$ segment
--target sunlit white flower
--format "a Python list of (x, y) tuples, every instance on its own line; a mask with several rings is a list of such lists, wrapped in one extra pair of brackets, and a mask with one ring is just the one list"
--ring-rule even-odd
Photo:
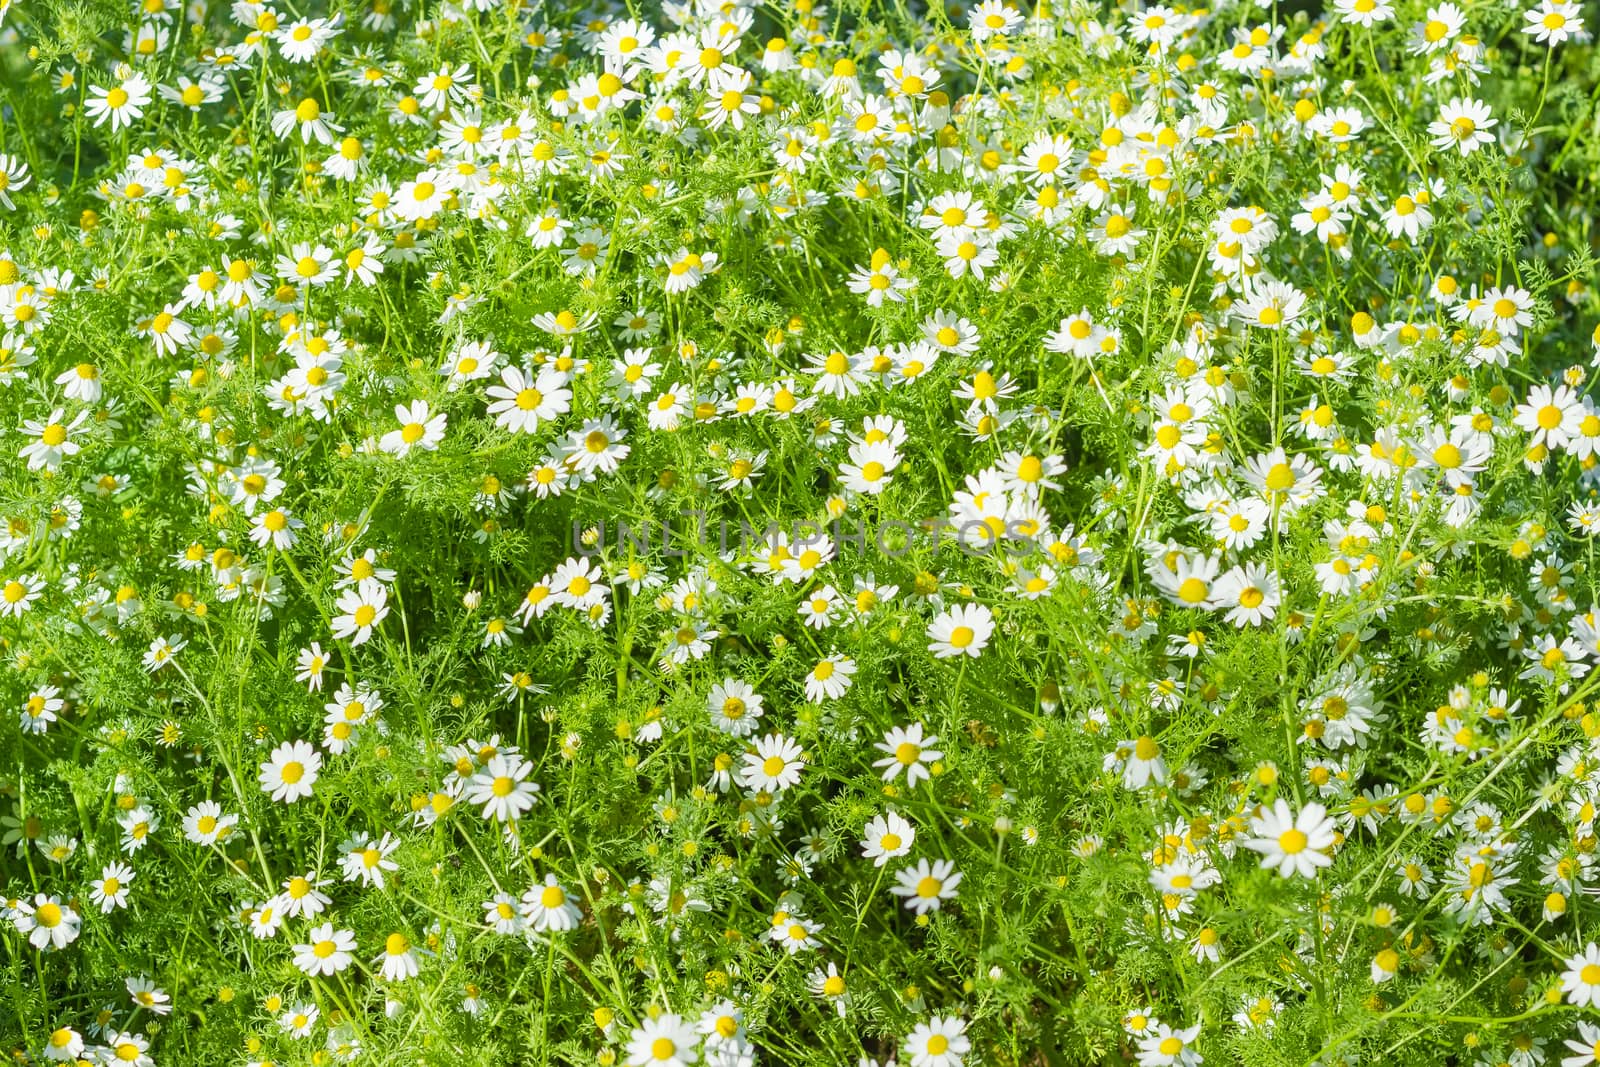
[(268, 793), (274, 801), (289, 803), (311, 796), (322, 764), (321, 754), (305, 740), (282, 743), (273, 750), (268, 761), (261, 764), (259, 778), (262, 791)]
[(1336, 827), (1321, 804), (1310, 802), (1297, 813), (1292, 811), (1285, 800), (1278, 798), (1271, 809), (1266, 809), (1251, 819), (1251, 837), (1243, 842), (1244, 846), (1262, 854), (1261, 867), (1276, 870), (1282, 876), (1314, 877), (1319, 869), (1333, 864), (1329, 852), (1335, 841)]

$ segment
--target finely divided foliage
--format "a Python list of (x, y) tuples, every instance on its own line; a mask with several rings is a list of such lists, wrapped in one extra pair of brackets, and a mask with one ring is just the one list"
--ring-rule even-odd
[(0, 1044), (16, 1063), (779, 1065), (1595, 1064), (1600, 1061), (1597, 877), (1600, 450), (1592, 213), (1600, 146), (1593, 12), (1569, 1), (1337, 0), (1318, 6), (959, 2), (436, 0), (0, 0)]

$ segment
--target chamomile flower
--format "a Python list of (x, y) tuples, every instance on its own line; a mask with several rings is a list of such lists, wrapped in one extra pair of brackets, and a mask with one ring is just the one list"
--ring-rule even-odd
[(654, 1017), (646, 1018), (640, 1026), (631, 1032), (628, 1039), (626, 1064), (630, 1067), (690, 1067), (699, 1060), (699, 1039), (693, 1027), (679, 1015), (671, 1012), (664, 1012)]
[(807, 701), (815, 703), (839, 699), (851, 686), (856, 665), (853, 659), (836, 654), (823, 658), (806, 676), (804, 682)]
[(381, 976), (386, 982), (397, 983), (407, 981), (417, 976), (420, 972), (420, 964), (410, 939), (403, 933), (396, 931), (387, 935), (384, 944), (384, 952), (379, 959)]
[(143, 1035), (125, 1031), (114, 1031), (107, 1027), (104, 1039), (108, 1062), (127, 1064), (131, 1067), (155, 1067), (155, 1060), (147, 1054), (150, 1044), (149, 1039)]
[(1553, 47), (1584, 34), (1584, 21), (1579, 6), (1569, 0), (1540, 0), (1538, 7), (1524, 12), (1525, 25), (1522, 32), (1533, 37), (1538, 42)]
[(385, 888), (388, 873), (398, 870), (398, 863), (390, 858), (401, 842), (388, 832), (376, 839), (363, 832), (345, 840), (340, 846), (340, 866), (347, 882), (360, 882), (364, 885), (380, 889)]
[(463, 796), (467, 803), (482, 806), (482, 814), (485, 819), (508, 823), (516, 821), (535, 804), (540, 787), (538, 783), (528, 780), (534, 766), (519, 756), (495, 755), (486, 765), (473, 774), (466, 784)]
[(1462, 156), (1468, 155), (1481, 147), (1494, 143), (1494, 135), (1489, 132), (1497, 123), (1488, 106), (1480, 101), (1464, 97), (1456, 97), (1441, 105), (1438, 118), (1428, 126), (1434, 146), (1443, 149), (1455, 148)]
[(21, 574), (0, 580), (0, 617), (20, 618), (23, 614), (31, 610), (35, 604), (44, 594), (47, 584), (43, 578), (36, 574)]
[(444, 438), (448, 417), (442, 412), (434, 413), (426, 402), (417, 399), (408, 405), (397, 405), (394, 409), (394, 416), (400, 427), (384, 434), (377, 445), (380, 449), (399, 458), (405, 458), (414, 450), (435, 451)]
[(29, 166), (25, 161), (14, 155), (0, 153), (0, 207), (14, 211), (16, 206), (9, 194), (19, 192), (30, 184), (32, 176)]
[(43, 1054), (46, 1059), (52, 1062), (72, 1063), (81, 1059), (86, 1047), (83, 1034), (69, 1026), (60, 1026), (50, 1032), (43, 1048)]
[(769, 793), (779, 793), (797, 784), (806, 765), (799, 742), (778, 733), (771, 733), (757, 740), (744, 757), (741, 779), (747, 787)]
[(84, 110), (96, 126), (109, 124), (113, 132), (129, 126), (142, 117), (151, 97), (151, 84), (143, 75), (130, 71), (108, 86), (90, 85), (84, 104)]
[(875, 817), (866, 824), (860, 846), (864, 857), (872, 860), (875, 867), (883, 867), (889, 860), (909, 854), (916, 839), (916, 832), (911, 823), (893, 810)]
[(323, 677), (331, 657), (322, 648), (319, 642), (314, 641), (298, 652), (296, 658), (296, 680), (305, 683), (309, 691), (313, 693), (320, 692), (323, 684)]
[(887, 755), (883, 758), (875, 761), (873, 766), (881, 768), (884, 782), (892, 781), (904, 770), (907, 788), (915, 788), (919, 781), (930, 777), (929, 766), (943, 758), (943, 752), (932, 747), (938, 743), (938, 737), (925, 734), (922, 722), (916, 722), (907, 727), (894, 727), (886, 733), (883, 741), (873, 746)]
[(99, 878), (93, 885), (90, 893), (91, 901), (99, 907), (102, 913), (108, 914), (114, 910), (127, 907), (127, 899), (128, 889), (136, 877), (133, 869), (119, 862), (113, 862), (103, 868)]
[(582, 911), (573, 901), (554, 873), (547, 873), (542, 883), (537, 883), (522, 895), (522, 914), (529, 928), (538, 933), (553, 932), (564, 932), (576, 929), (582, 918)]
[(1250, 826), (1252, 837), (1243, 842), (1245, 847), (1261, 854), (1261, 867), (1276, 870), (1280, 876), (1314, 878), (1318, 870), (1333, 864), (1329, 852), (1335, 841), (1335, 826), (1321, 803), (1309, 803), (1296, 814), (1281, 797), (1272, 806), (1252, 818)]
[(1560, 976), (1561, 988), (1569, 1003), (1579, 1007), (1591, 1007), (1600, 1006), (1600, 948), (1591, 942), (1582, 951), (1566, 960), (1565, 969)]
[(749, 685), (741, 680), (729, 678), (713, 686), (708, 697), (708, 708), (712, 725), (729, 736), (740, 738), (748, 736), (758, 728), (763, 711), (763, 698)]
[(889, 891), (903, 899), (906, 907), (920, 916), (939, 909), (946, 902), (957, 898), (957, 888), (965, 875), (955, 870), (953, 861), (921, 859), (913, 866), (896, 871), (896, 882)]
[(977, 658), (987, 646), (994, 629), (992, 612), (982, 604), (967, 604), (946, 610), (935, 617), (928, 627), (929, 648), (936, 658), (944, 659), (962, 656)]
[(185, 814), (182, 825), (186, 839), (195, 845), (209, 846), (226, 839), (238, 823), (238, 816), (226, 813), (219, 802), (207, 800), (190, 807)]
[(1141, 1067), (1196, 1067), (1203, 1059), (1193, 1046), (1201, 1030), (1199, 1024), (1183, 1029), (1175, 1029), (1162, 1022), (1153, 1022), (1148, 1033), (1138, 1039), (1138, 1060)]
[(60, 696), (60, 688), (53, 686), (44, 686), (30, 693), (22, 705), (19, 725), (24, 732), (34, 734), (42, 734), (48, 731), (51, 723), (58, 721), (58, 715), (65, 707), (65, 702)]
[(376, 577), (367, 577), (360, 580), (354, 587), (345, 589), (335, 601), (335, 610), (339, 613), (332, 619), (332, 633), (337, 640), (349, 640), (352, 646), (359, 646), (370, 640), (377, 628), (388, 615), (388, 591)]
[(125, 978), (125, 987), (131, 1000), (137, 1008), (158, 1016), (165, 1016), (171, 1014), (172, 1006), (170, 995), (160, 988), (146, 976)]
[(909, 1056), (910, 1067), (962, 1067), (971, 1048), (971, 1040), (966, 1035), (966, 1021), (958, 1017), (934, 1016), (928, 1020), (917, 1024), (902, 1042), (903, 1053)]
[(284, 742), (274, 748), (268, 760), (261, 764), (259, 778), (262, 791), (268, 793), (274, 802), (291, 803), (311, 796), (322, 765), (322, 757), (309, 743), (302, 741)]
[(81, 428), (87, 416), (87, 412), (79, 411), (71, 420), (67, 419), (64, 408), (55, 408), (43, 420), (31, 419), (22, 421), (19, 432), (30, 441), (16, 453), (27, 462), (28, 469), (54, 472), (60, 469), (63, 461), (81, 451), (82, 445), (71, 436)]
[(41, 951), (62, 950), (77, 939), (82, 921), (78, 911), (72, 906), (51, 895), (38, 893), (30, 900), (24, 899), (10, 907), (10, 918), (18, 933), (24, 936), (30, 946)]
[(309, 976), (326, 976), (336, 974), (346, 969), (353, 963), (356, 941), (352, 931), (335, 928), (331, 923), (324, 923), (311, 929), (307, 935), (307, 942), (292, 945), (294, 966)]

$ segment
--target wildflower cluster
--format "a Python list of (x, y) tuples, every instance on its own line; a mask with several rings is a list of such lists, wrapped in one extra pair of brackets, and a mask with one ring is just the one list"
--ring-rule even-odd
[[(1579, 4), (1333, 0), (1322, 9), (996, 0), (937, 6), (666, 0), (662, 4), (236, 0), (0, 0), (0, 978), (0, 1041), (19, 1063), (593, 1063), (631, 1067), (1088, 1063), (1599, 1063), (1600, 631), (1593, 538), (1600, 529), (1600, 303), (1592, 289), (1597, 67)], [(749, 536), (649, 540), (689, 513)]]

